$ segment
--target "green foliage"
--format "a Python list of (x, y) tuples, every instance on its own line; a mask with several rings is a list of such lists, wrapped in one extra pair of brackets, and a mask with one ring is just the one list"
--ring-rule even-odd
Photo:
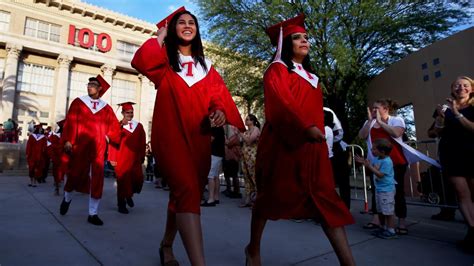
[[(245, 55), (242, 63), (225, 71), (235, 71), (236, 75), (229, 73), (226, 80), (232, 90), (238, 93), (250, 108), (261, 105), (262, 93), (261, 80), (257, 80), (262, 74), (249, 76), (237, 68), (247, 66), (264, 70), (260, 62), (270, 60), (274, 50), (264, 32), (267, 27), (301, 13), (306, 14), (306, 26), (312, 43), (311, 54), (313, 66), (320, 78), (325, 95), (326, 104), (336, 112), (342, 121), (348, 140), (352, 141), (366, 117), (366, 90), (370, 80), (387, 66), (401, 59), (410, 53), (446, 36), (454, 26), (464, 23), (468, 19), (467, 8), (469, 1), (383, 0), (293, 0), (286, 1), (268, 0), (261, 1), (247, 0), (196, 0), (199, 6), (202, 20), (206, 21), (209, 27), (208, 37), (217, 44), (228, 48), (233, 56)], [(232, 87), (240, 84), (244, 85), (236, 89)]]

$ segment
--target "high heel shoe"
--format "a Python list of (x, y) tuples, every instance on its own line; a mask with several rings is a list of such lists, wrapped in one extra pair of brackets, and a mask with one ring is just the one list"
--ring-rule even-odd
[(164, 245), (162, 240), (162, 242), (160, 244), (159, 252), (160, 258), (160, 262), (162, 266), (179, 266), (179, 264), (177, 260), (175, 259), (170, 260), (165, 263), (164, 259), (164, 255), (163, 248), (170, 248), (171, 250), (172, 246), (170, 245)]
[(250, 260), (250, 256), (248, 250), (248, 246), (246, 246), (244, 250), (245, 256), (245, 266), (251, 266)]

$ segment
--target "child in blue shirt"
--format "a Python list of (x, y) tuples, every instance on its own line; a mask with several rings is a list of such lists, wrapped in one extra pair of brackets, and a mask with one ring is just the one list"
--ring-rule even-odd
[(392, 150), (392, 146), (389, 140), (385, 139), (376, 139), (372, 146), (372, 153), (375, 157), (371, 162), (368, 160), (358, 156), (355, 158), (357, 162), (364, 164), (366, 168), (373, 172), (375, 180), (375, 188), (377, 209), (381, 225), (383, 226), (381, 230), (376, 233), (377, 236), (386, 239), (396, 238), (395, 227), (394, 207), (395, 203), (395, 184), (393, 163), (389, 156), (390, 151)]

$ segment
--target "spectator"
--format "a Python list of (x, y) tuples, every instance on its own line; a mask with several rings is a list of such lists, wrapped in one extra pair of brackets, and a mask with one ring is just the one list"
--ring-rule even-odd
[(210, 171), (208, 175), (208, 187), (209, 195), (208, 200), (202, 203), (201, 206), (206, 207), (213, 207), (220, 203), (219, 199), (220, 189), (220, 183), (219, 176), (222, 170), (222, 162), (225, 155), (225, 135), (223, 127), (214, 127), (210, 129), (212, 130), (211, 140), (211, 164)]
[(257, 152), (258, 140), (260, 136), (260, 124), (258, 120), (255, 115), (249, 114), (245, 120), (245, 124), (247, 127), (247, 131), (240, 134), (243, 142), (242, 151), (243, 160), (242, 161), (242, 168), (244, 176), (245, 184), (245, 198), (243, 202), (239, 207), (251, 207), (255, 199), (257, 190), (255, 178), (255, 168), (256, 156)]
[(11, 142), (13, 141), (14, 129), (14, 124), (11, 118), (8, 119), (8, 120), (3, 123), (3, 127), (5, 136), (5, 142)]
[(229, 124), (224, 127), (225, 131), (225, 159), (223, 162), (223, 166), (224, 174), (226, 182), (226, 189), (223, 194), (231, 198), (242, 198), (242, 194), (240, 192), (240, 184), (238, 176), (240, 157), (241, 159), (240, 141), (238, 129)]
[(392, 145), (388, 139), (381, 138), (374, 141), (373, 146), (371, 150), (373, 155), (374, 155), (372, 161), (363, 158), (356, 155), (355, 160), (360, 163), (363, 163), (374, 175), (373, 179), (374, 179), (376, 191), (376, 202), (381, 229), (374, 234), (377, 236), (386, 239), (396, 238), (394, 215), (395, 195), (395, 184), (393, 164), (389, 156), (390, 152), (392, 149)]
[(146, 178), (145, 183), (151, 183), (153, 182), (154, 168), (154, 160), (153, 155), (151, 151), (151, 147), (149, 141), (146, 146), (146, 157), (147, 163), (145, 173), (146, 171)]
[(473, 90), (474, 82), (470, 77), (462, 76), (456, 79), (451, 85), (451, 94), (452, 98), (448, 98), (445, 106), (438, 105), (437, 114), (435, 121), (435, 129), (437, 134), (443, 133), (439, 145), (439, 149), (440, 161), (442, 165), (443, 174), (447, 176), (453, 184), (458, 198), (460, 210), (468, 226), (468, 231), (466, 237), (458, 243), (459, 247), (470, 253), (474, 253), (474, 205), (473, 201), (474, 189), (474, 167), (471, 165), (474, 160), (474, 111)]
[[(408, 234), (408, 230), (405, 221), (407, 214), (404, 186), (405, 173), (407, 169), (408, 163), (413, 163), (422, 160), (439, 167), (438, 163), (432, 159), (410, 147), (402, 141), (402, 136), (405, 131), (405, 122), (401, 117), (389, 115), (395, 112), (397, 104), (389, 99), (380, 99), (374, 102), (372, 109), (367, 108), (368, 114), (368, 119), (359, 132), (359, 137), (367, 141), (368, 151), (368, 158), (370, 162), (374, 156), (371, 151), (372, 143), (377, 139), (384, 138), (390, 141), (393, 147), (389, 155), (393, 163), (396, 183), (395, 206), (395, 215), (399, 218), (398, 227), (396, 228), (397, 234), (404, 235)], [(375, 201), (375, 193), (372, 194), (372, 212), (375, 214), (372, 221), (363, 227), (370, 230), (376, 228), (381, 225), (378, 219)]]
[[(340, 121), (334, 112), (330, 108), (324, 107), (323, 110), (325, 111), (325, 118), (330, 119), (330, 121), (333, 121), (332, 132), (333, 138), (332, 151), (333, 157), (331, 158), (331, 162), (333, 169), (333, 173), (335, 182), (339, 189), (339, 194), (341, 198), (344, 202), (348, 209), (350, 209), (351, 198), (350, 177), (350, 168), (348, 163), (349, 159), (349, 153), (346, 149), (347, 145), (343, 140), (344, 132)], [(327, 111), (332, 115), (326, 114)]]
[(5, 140), (5, 135), (4, 137), (5, 132), (4, 131), (3, 124), (0, 124), (0, 142), (4, 142)]

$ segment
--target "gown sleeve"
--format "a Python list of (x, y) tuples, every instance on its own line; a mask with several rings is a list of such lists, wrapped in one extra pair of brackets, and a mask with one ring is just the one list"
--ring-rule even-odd
[(81, 113), (80, 106), (80, 101), (77, 97), (72, 103), (66, 116), (66, 120), (61, 136), (61, 145), (64, 146), (64, 145), (68, 140), (74, 147), (75, 141), (76, 143), (77, 131), (79, 117)]
[(285, 144), (286, 144), (293, 148), (303, 144), (307, 141), (306, 130), (311, 127), (315, 126), (314, 122), (307, 118), (295, 100), (290, 89), (290, 78), (286, 66), (278, 63), (273, 63), (267, 70), (264, 76), (265, 113), (267, 121), (271, 127)]
[(152, 81), (157, 86), (160, 82), (169, 67), (168, 66), (169, 64), (165, 46), (160, 46), (156, 38), (152, 38), (148, 40), (137, 50), (131, 63), (132, 67)]
[(212, 66), (209, 74), (212, 75), (211, 96), (209, 106), (209, 113), (219, 110), (223, 111), (226, 116), (227, 123), (232, 125), (236, 127), (243, 132), (246, 130), (239, 112), (234, 101), (227, 88), (222, 78)]

